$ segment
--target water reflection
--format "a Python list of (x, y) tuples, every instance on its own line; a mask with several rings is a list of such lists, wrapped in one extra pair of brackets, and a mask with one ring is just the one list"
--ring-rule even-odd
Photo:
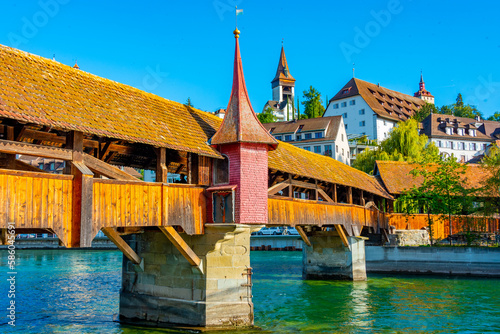
[(365, 281), (361, 282), (352, 282), (351, 286), (351, 290), (350, 294), (351, 298), (347, 305), (351, 312), (351, 320), (349, 324), (351, 326), (362, 328), (368, 330), (372, 329), (372, 324), (374, 320), (370, 312), (370, 294), (368, 290), (368, 283)]

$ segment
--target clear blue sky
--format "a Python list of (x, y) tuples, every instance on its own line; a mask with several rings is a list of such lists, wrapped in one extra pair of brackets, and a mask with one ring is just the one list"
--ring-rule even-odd
[(265, 102), (271, 98), (271, 82), (276, 72), (282, 37), (291, 74), (296, 78), (296, 95), (312, 85), (330, 99), (351, 78), (353, 61), (358, 78), (409, 94), (417, 92), (420, 73), (422, 68), (427, 89), (436, 97), (437, 106), (453, 103), (458, 93), (462, 93), (465, 103), (475, 104), (487, 117), (500, 109), (500, 26), (498, 22), (500, 3), (491, 1), (385, 1), (262, 1), (258, 0), (142, 1), (49, 0), (33, 1), (3, 0), (0, 6), (0, 43), (48, 58), (55, 56), (57, 61), (72, 66), (76, 59), (82, 70), (145, 90), (166, 98), (184, 103), (189, 96), (195, 107), (208, 111), (227, 106), (231, 88), (234, 51), (234, 4), (245, 11), (239, 16), (240, 42), (245, 75), (251, 101), (256, 111), (260, 112)]

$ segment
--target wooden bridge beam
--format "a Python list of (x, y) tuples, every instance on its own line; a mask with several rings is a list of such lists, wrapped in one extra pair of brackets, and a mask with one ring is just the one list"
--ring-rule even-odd
[(8, 140), (0, 140), (0, 152), (4, 153), (13, 154), (20, 154), (36, 156), (55, 159), (66, 160), (72, 160), (73, 154), (72, 150), (55, 147), (51, 147), (43, 146), (21, 142), (17, 142)]
[(345, 233), (342, 225), (336, 225), (338, 224), (334, 225), (336, 230), (340, 237), (342, 242), (343, 243), (345, 247), (349, 248), (350, 251), (351, 249), (349, 242)]
[(159, 228), (172, 243), (186, 259), (192, 266), (196, 266), (202, 272), (201, 264), (201, 260), (188, 245), (177, 232), (174, 227), (170, 226), (159, 226)]
[(300, 226), (295, 226), (296, 229), (299, 234), (304, 242), (307, 246), (312, 247), (312, 245), (306, 233), (302, 227)]
[(103, 227), (101, 230), (118, 248), (130, 261), (139, 267), (143, 272), (144, 268), (144, 262), (142, 258), (131, 248), (114, 228), (108, 227)]
[(158, 148), (156, 151), (157, 158), (156, 175), (156, 182), (167, 183), (168, 179), (168, 172), (167, 155), (166, 148)]

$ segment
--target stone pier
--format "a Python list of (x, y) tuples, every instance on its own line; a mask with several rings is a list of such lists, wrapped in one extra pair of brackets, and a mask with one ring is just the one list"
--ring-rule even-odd
[(202, 260), (200, 268), (193, 267), (173, 245), (161, 231), (149, 231), (129, 238), (129, 243), (144, 260), (144, 272), (124, 257), (122, 281), (122, 287), (120, 295), (120, 320), (127, 322), (138, 322), (151, 325), (166, 326), (225, 328), (252, 326), (254, 317), (252, 299), (250, 259), (250, 237), (253, 227), (246, 225), (224, 224), (206, 224), (204, 235), (192, 236), (181, 233), (184, 240)]
[(366, 280), (365, 248), (363, 239), (355, 237), (347, 237), (350, 245), (350, 249), (343, 244), (339, 235), (334, 231), (319, 231), (308, 237), (312, 247), (304, 245), (303, 254), (303, 279), (309, 279), (332, 280), (344, 280), (361, 281)]

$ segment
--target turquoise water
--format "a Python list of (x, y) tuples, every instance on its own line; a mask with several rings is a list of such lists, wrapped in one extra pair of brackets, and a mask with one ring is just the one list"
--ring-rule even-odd
[[(252, 252), (252, 260), (254, 288), (255, 324), (261, 328), (237, 333), (471, 333), (500, 333), (500, 279), (462, 279), (427, 277), (394, 277), (372, 276), (365, 282), (304, 281), (301, 277), (302, 257), (301, 252)], [(113, 321), (113, 315), (118, 313), (121, 266), (122, 259), (119, 251), (43, 250), (17, 250), (16, 313), (17, 319), (15, 329), (7, 324), (8, 293), (6, 251), (0, 252), (0, 333), (122, 333), (126, 334), (147, 333), (176, 333), (180, 332), (121, 325)]]

